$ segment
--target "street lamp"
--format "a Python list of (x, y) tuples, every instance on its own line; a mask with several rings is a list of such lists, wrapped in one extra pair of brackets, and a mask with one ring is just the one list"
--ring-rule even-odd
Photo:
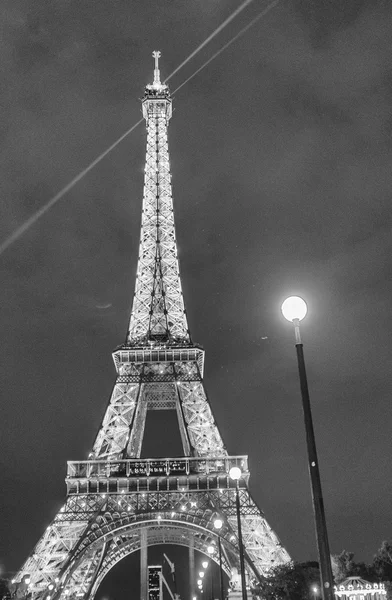
[(245, 575), (245, 568), (244, 553), (242, 535), (240, 508), (239, 485), (239, 481), (242, 474), (240, 468), (235, 466), (230, 469), (229, 474), (230, 478), (235, 481), (236, 485), (236, 505), (237, 521), (238, 537), (240, 560), (241, 579), (242, 595), (242, 600), (247, 600), (246, 584)]
[(214, 520), (214, 528), (219, 531), (218, 532), (218, 540), (219, 556), (220, 578), (220, 600), (224, 600), (223, 578), (222, 563), (222, 556), (221, 539), (220, 534), (219, 532), (223, 525), (223, 521), (219, 518), (218, 518)]
[(312, 590), (314, 600), (317, 600), (318, 591), (318, 587), (315, 585), (311, 587), (311, 592)]
[(307, 305), (301, 297), (293, 296), (285, 300), (282, 305), (283, 316), (294, 324), (295, 334), (295, 341), (298, 364), (301, 393), (305, 427), (310, 478), (312, 494), (317, 543), (321, 578), (321, 591), (323, 600), (334, 600), (332, 568), (331, 567), (330, 554), (320, 476), (313, 425), (304, 356), (303, 345), (301, 340), (299, 323), (307, 314)]

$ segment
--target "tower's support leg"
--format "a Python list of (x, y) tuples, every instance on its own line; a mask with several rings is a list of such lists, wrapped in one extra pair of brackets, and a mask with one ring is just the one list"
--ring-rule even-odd
[(147, 528), (142, 528), (140, 535), (140, 578), (141, 592), (140, 596), (141, 600), (148, 600), (148, 558), (147, 551), (148, 553), (147, 539), (147, 535), (148, 531)]
[(189, 540), (189, 581), (190, 583), (189, 587), (190, 591), (190, 600), (193, 600), (195, 593), (195, 565), (194, 542), (194, 537), (192, 533)]

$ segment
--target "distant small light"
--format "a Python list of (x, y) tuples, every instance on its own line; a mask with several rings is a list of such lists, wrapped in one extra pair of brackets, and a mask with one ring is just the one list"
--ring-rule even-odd
[(213, 554), (214, 552), (214, 547), (210, 545), (210, 546), (207, 547), (207, 550), (208, 554)]

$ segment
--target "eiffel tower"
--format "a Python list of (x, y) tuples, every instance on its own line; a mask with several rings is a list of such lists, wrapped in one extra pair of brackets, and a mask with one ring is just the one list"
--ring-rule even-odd
[[(194, 550), (202, 552), (218, 563), (217, 532), (212, 523), (218, 516), (224, 522), (220, 531), (222, 567), (228, 575), (239, 566), (239, 549), (236, 510), (236, 483), (229, 478), (230, 467), (239, 467), (242, 474), (238, 484), (241, 504), (241, 524), (248, 582), (267, 573), (271, 567), (288, 562), (290, 558), (254, 501), (248, 489), (249, 470), (247, 456), (231, 456), (227, 452), (214, 419), (203, 383), (204, 350), (191, 340), (181, 286), (176, 242), (167, 131), (172, 112), (172, 102), (168, 86), (161, 82), (158, 60), (161, 53), (154, 51), (155, 66), (153, 83), (146, 86), (142, 106), (147, 128), (147, 142), (140, 244), (135, 291), (126, 342), (113, 352), (117, 378), (103, 421), (87, 460), (68, 462), (66, 481), (67, 489), (66, 501), (35, 547), (16, 577), (17, 584), (28, 588), (33, 600), (76, 600), (93, 598), (104, 577), (119, 560), (136, 551), (141, 551), (141, 600), (147, 600), (147, 547), (156, 544), (176, 544), (188, 547), (191, 581), (194, 569)], [(140, 458), (147, 410), (176, 410), (184, 455), (179, 458)]]

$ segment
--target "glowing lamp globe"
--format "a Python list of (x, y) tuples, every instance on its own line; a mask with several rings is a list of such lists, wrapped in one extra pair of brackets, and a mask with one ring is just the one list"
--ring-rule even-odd
[(241, 477), (241, 469), (238, 467), (232, 467), (229, 472), (229, 475), (231, 479), (235, 480), (239, 480)]
[(207, 550), (208, 554), (213, 554), (214, 552), (215, 551), (213, 546), (211, 545), (207, 547)]
[(208, 561), (203, 561), (202, 563), (202, 567), (205, 569), (207, 569), (208, 565)]
[(220, 530), (221, 529), (223, 525), (223, 521), (222, 520), (218, 518), (219, 519), (215, 519), (214, 524), (214, 528), (218, 530)]
[(305, 301), (301, 298), (297, 296), (293, 296), (286, 299), (283, 303), (281, 308), (283, 315), (288, 321), (301, 320), (306, 316), (307, 312), (307, 306)]

